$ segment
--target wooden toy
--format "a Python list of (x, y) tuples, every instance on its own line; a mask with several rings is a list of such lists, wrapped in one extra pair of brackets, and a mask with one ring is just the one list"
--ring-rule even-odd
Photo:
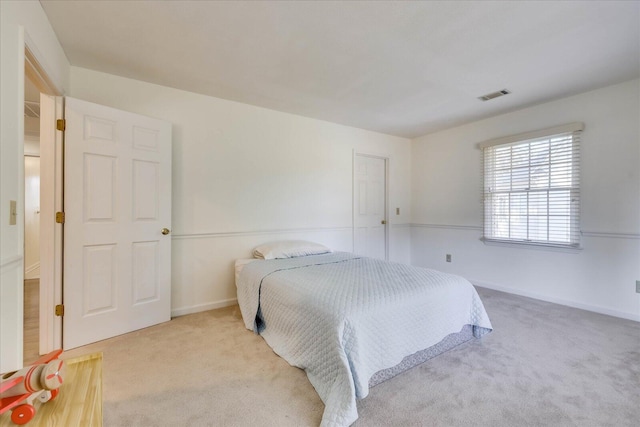
[(43, 403), (54, 399), (58, 394), (58, 389), (63, 382), (65, 363), (57, 358), (62, 352), (61, 348), (43, 356), (32, 365), (23, 369), (3, 375), (0, 385), (0, 414), (12, 409), (11, 419), (14, 424), (21, 425), (28, 423), (35, 415), (36, 411), (33, 404), (36, 399)]

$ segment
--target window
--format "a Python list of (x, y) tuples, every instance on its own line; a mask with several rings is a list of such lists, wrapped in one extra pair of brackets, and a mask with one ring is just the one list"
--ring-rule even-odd
[(583, 128), (581, 122), (549, 129), (486, 142), (480, 145), (483, 151), (484, 171), (484, 240), (491, 242), (506, 242), (559, 247), (579, 248), (580, 244), (580, 164), (580, 135)]

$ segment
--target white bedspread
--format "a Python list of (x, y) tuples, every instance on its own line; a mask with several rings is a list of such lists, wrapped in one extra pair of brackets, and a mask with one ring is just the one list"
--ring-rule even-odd
[(325, 405), (321, 426), (348, 426), (358, 418), (356, 400), (368, 396), (368, 380), (376, 372), (396, 365), (406, 356), (436, 344), (449, 334), (459, 332), (466, 323), (474, 326), (474, 335), (478, 337), (491, 330), (492, 326), (480, 298), (471, 284), (461, 277), (432, 270), (356, 256), (341, 252), (331, 254), (253, 262), (244, 266), (238, 278), (238, 300), (246, 327), (262, 335), (275, 352), (292, 365), (303, 368)]

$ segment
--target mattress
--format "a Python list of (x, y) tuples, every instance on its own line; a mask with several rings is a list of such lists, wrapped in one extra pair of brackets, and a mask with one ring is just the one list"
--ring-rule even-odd
[(238, 300), (246, 328), (262, 335), (274, 351), (294, 366), (304, 369), (310, 381), (325, 404), (322, 426), (347, 426), (357, 419), (357, 400), (367, 396), (372, 381), (380, 370), (392, 375), (390, 369), (404, 362), (406, 358), (438, 344), (451, 334), (459, 334), (467, 325), (474, 337), (479, 337), (493, 329), (488, 316), (473, 286), (460, 276), (338, 252), (331, 254), (243, 263), (238, 275)]

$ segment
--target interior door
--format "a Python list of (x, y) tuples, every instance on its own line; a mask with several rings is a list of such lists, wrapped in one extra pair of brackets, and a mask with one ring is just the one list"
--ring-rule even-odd
[(71, 98), (65, 98), (65, 187), (64, 191), (65, 221), (64, 231), (63, 348), (69, 349), (170, 320), (170, 286), (171, 240), (168, 234), (171, 221), (171, 124), (166, 122)]
[(354, 164), (354, 252), (358, 254), (381, 259), (387, 259), (386, 175), (386, 159), (367, 155), (356, 154)]

